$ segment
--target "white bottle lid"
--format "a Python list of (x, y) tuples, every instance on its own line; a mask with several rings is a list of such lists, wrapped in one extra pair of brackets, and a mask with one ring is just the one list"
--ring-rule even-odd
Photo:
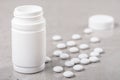
[(42, 7), (35, 5), (24, 5), (22, 6), (16, 7), (14, 11), (14, 16), (21, 18), (31, 18), (41, 16), (43, 14), (43, 10)]
[(91, 29), (96, 30), (101, 30), (112, 29), (114, 26), (114, 18), (112, 16), (104, 15), (93, 15), (95, 16), (91, 16), (88, 21), (88, 25)]

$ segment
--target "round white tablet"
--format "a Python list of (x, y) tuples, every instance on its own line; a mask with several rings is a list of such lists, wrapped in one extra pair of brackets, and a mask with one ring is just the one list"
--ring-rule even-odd
[(84, 67), (81, 65), (77, 65), (73, 66), (73, 69), (76, 71), (80, 71), (84, 70)]
[(61, 39), (63, 38), (59, 35), (55, 35), (51, 38), (55, 41), (63, 40)]
[(64, 54), (60, 54), (60, 58), (63, 59), (68, 59), (69, 57), (70, 56), (66, 53), (62, 53)]
[(73, 47), (69, 48), (69, 50), (71, 53), (75, 53), (79, 52), (79, 49), (76, 47)]
[(61, 66), (55, 66), (54, 68), (53, 66), (53, 71), (59, 73), (63, 71), (63, 67)]
[(81, 36), (78, 34), (73, 34), (72, 37), (72, 39), (76, 40), (81, 39)]
[(80, 63), (80, 59), (78, 58), (72, 58), (71, 61), (75, 63), (73, 64), (77, 64)]
[(67, 41), (66, 45), (69, 47), (74, 46), (77, 44), (73, 41)]
[(114, 18), (112, 16), (106, 15), (100, 14), (102, 15), (95, 15), (90, 17), (88, 22), (88, 26), (92, 29), (97, 30), (101, 30), (112, 29), (114, 26)]
[(90, 62), (90, 60), (86, 58), (84, 58), (80, 60), (80, 63), (84, 65), (91, 63)]
[(100, 39), (97, 37), (91, 37), (90, 40), (90, 42), (95, 43), (100, 42)]
[(101, 48), (94, 48), (94, 52), (103, 53), (105, 51)]
[(89, 49), (89, 46), (86, 44), (83, 44), (79, 45), (79, 48), (83, 50), (88, 49)]
[(61, 50), (57, 50), (53, 52), (53, 55), (57, 57), (59, 57), (63, 52)]
[(100, 53), (94, 51), (90, 53), (90, 56), (96, 56), (96, 57), (100, 56)]
[(101, 60), (97, 57), (89, 57), (90, 62), (91, 62), (95, 63), (100, 61)]
[(46, 55), (45, 62), (46, 63), (47, 63), (51, 61), (51, 58), (47, 56)]
[(86, 28), (85, 30), (84, 28), (84, 33), (87, 34), (88, 34), (92, 33), (92, 29), (88, 28)]
[(71, 71), (65, 71), (63, 74), (64, 77), (69, 78), (73, 77), (74, 75), (75, 74)]
[(88, 58), (88, 54), (83, 53), (78, 56), (79, 59)]
[(56, 47), (60, 49), (62, 49), (66, 48), (66, 44), (62, 43), (59, 43), (59, 45), (58, 43)]
[(65, 65), (66, 67), (70, 67), (74, 66), (74, 62), (72, 61), (65, 61)]

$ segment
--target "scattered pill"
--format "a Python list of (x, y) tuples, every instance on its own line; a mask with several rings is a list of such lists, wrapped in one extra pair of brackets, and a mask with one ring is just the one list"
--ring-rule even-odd
[(100, 42), (100, 39), (97, 37), (91, 37), (90, 40), (90, 42), (95, 43)]
[(95, 63), (100, 61), (98, 57), (89, 57), (90, 62), (91, 62)]
[(81, 39), (81, 36), (78, 34), (73, 34), (72, 37), (72, 39), (76, 40)]
[(69, 50), (72, 54), (73, 53), (79, 52), (79, 49), (76, 47), (73, 47), (69, 48)]
[(70, 67), (74, 66), (74, 62), (72, 61), (65, 61), (65, 65), (66, 67)]
[(55, 35), (51, 38), (55, 41), (63, 40), (61, 39), (63, 38), (59, 35)]
[(89, 46), (86, 44), (83, 44), (79, 45), (79, 48), (83, 50), (88, 49), (89, 49)]
[(90, 62), (90, 60), (86, 58), (84, 58), (80, 60), (80, 63), (84, 65), (91, 63)]
[(88, 54), (83, 53), (78, 56), (79, 59), (88, 58)]
[(71, 71), (65, 71), (63, 74), (64, 77), (69, 78), (73, 77), (74, 75), (75, 74)]
[(53, 55), (57, 57), (59, 57), (63, 52), (59, 50), (57, 50), (53, 52)]
[(94, 52), (103, 53), (105, 51), (101, 48), (94, 48)]
[(74, 46), (77, 44), (73, 41), (67, 41), (66, 45), (69, 47)]
[(94, 51), (90, 53), (90, 56), (96, 56), (96, 57), (100, 56), (100, 53)]
[(81, 65), (74, 65), (73, 68), (75, 71), (80, 71), (84, 70), (84, 67)]
[(84, 28), (84, 33), (88, 34), (92, 33), (92, 29), (88, 28), (86, 28), (85, 30)]
[(57, 43), (57, 48), (62, 49), (66, 48), (66, 45), (63, 43), (59, 43), (58, 45)]
[(73, 64), (77, 64), (80, 63), (80, 59), (78, 58), (72, 58), (71, 61), (75, 63)]
[(46, 55), (45, 63), (47, 63), (51, 61), (51, 58), (47, 56)]
[(53, 66), (53, 71), (59, 73), (63, 71), (63, 67), (61, 66), (55, 66), (54, 68)]
[(68, 59), (69, 57), (70, 56), (66, 53), (64, 53), (60, 55), (60, 58), (63, 59)]

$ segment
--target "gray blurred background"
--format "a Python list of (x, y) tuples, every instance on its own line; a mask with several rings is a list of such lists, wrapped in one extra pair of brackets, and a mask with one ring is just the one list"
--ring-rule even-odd
[[(75, 33), (78, 33), (82, 35), (85, 40), (81, 41), (77, 41), (78, 44), (85, 42), (91, 45), (91, 49), (98, 46), (103, 47), (105, 50), (105, 54), (103, 54), (101, 58), (101, 62), (96, 64), (92, 64), (85, 66), (86, 70), (82, 72), (75, 72), (75, 77), (70, 79), (73, 80), (120, 80), (120, 50), (120, 30), (119, 26), (120, 18), (120, 0), (0, 0), (0, 80), (69, 80), (62, 76), (62, 73), (58, 74), (55, 74), (52, 70), (52, 66), (63, 64), (64, 61), (62, 61), (53, 57), (53, 61), (52, 62), (47, 64), (45, 70), (42, 72), (35, 74), (27, 75), (25, 74), (21, 74), (13, 71), (12, 67), (11, 56), (11, 41), (10, 37), (11, 31), (11, 20), (13, 16), (13, 11), (15, 7), (22, 5), (33, 4), (38, 5), (43, 7), (44, 11), (44, 15), (47, 21), (47, 55), (52, 57), (52, 52), (56, 49), (55, 47), (56, 43), (51, 40), (51, 38), (54, 34), (58, 34), (62, 36), (63, 36), (64, 42), (71, 39), (71, 35)], [(83, 33), (83, 29), (88, 26), (87, 25), (89, 16), (95, 15), (96, 14), (105, 14), (113, 16), (115, 18), (116, 26), (114, 30), (110, 31), (102, 31), (94, 32), (93, 34), (89, 35), (84, 35)], [(88, 39), (92, 36), (99, 36), (102, 40), (100, 44), (90, 44)], [(66, 68), (66, 70), (71, 70), (74, 72), (71, 67), (70, 69)]]

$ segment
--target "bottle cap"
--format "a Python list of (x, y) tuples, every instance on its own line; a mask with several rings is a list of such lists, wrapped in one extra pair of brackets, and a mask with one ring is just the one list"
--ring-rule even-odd
[(110, 29), (114, 28), (114, 18), (112, 16), (104, 15), (93, 15), (95, 16), (91, 16), (88, 21), (88, 25), (91, 29), (96, 30), (103, 30)]

